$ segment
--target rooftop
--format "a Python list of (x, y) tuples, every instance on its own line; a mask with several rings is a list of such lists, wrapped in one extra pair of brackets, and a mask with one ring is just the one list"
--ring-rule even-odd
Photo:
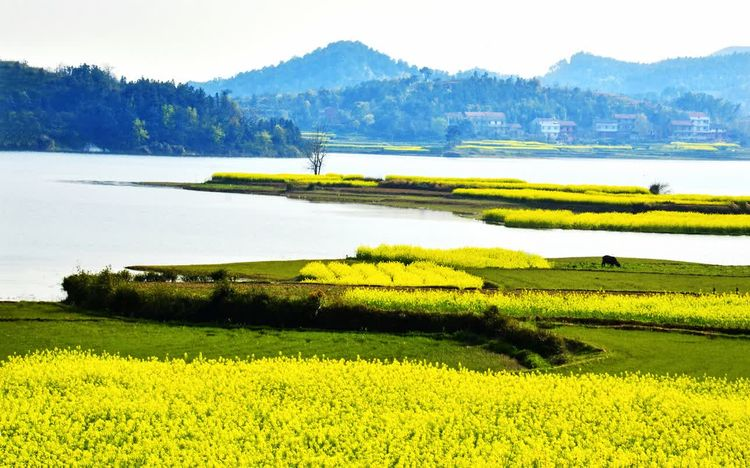
[(505, 114), (502, 112), (464, 112), (465, 116), (470, 119), (475, 118), (484, 118), (505, 119)]
[(708, 118), (706, 117), (708, 117), (706, 113), (702, 112), (689, 112), (687, 113), (690, 119)]

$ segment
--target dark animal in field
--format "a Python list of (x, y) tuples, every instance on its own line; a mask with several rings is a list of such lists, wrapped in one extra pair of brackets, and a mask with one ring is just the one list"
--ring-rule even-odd
[(621, 265), (616, 258), (616, 257), (608, 255), (604, 255), (602, 258), (601, 267), (608, 266), (612, 266), (621, 267)]

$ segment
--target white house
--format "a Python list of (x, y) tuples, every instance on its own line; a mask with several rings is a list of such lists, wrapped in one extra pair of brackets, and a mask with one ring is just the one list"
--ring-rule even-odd
[(561, 128), (560, 121), (552, 118), (536, 118), (532, 123), (534, 129), (534, 133), (540, 134), (546, 141), (557, 141), (560, 134)]

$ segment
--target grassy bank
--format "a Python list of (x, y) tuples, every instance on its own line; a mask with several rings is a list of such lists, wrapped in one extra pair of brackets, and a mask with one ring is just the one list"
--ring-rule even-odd
[[(37, 350), (76, 347), (140, 358), (184, 357), (191, 361), (201, 355), (206, 358), (235, 357), (315, 356), (336, 359), (411, 359), (477, 370), (521, 369), (518, 362), (489, 348), (479, 338), (473, 341), (464, 336), (447, 334), (393, 334), (368, 332), (337, 332), (314, 330), (287, 330), (259, 327), (254, 328), (155, 322), (97, 315), (60, 303), (0, 303), (0, 361), (14, 354), (26, 354)], [(554, 333), (591, 344), (605, 352), (585, 355), (575, 362), (551, 371), (563, 373), (593, 373), (648, 372), (661, 375), (687, 374), (696, 377), (708, 376), (736, 378), (750, 378), (750, 340), (746, 337), (691, 334), (597, 327), (564, 326), (553, 328)]]
[(563, 326), (553, 329), (556, 334), (582, 341), (605, 351), (586, 360), (552, 370), (561, 373), (606, 373), (637, 372), (661, 375), (689, 375), (694, 377), (713, 376), (733, 379), (750, 377), (750, 360), (746, 358), (750, 352), (750, 336), (708, 335), (602, 327)]
[(57, 303), (29, 303), (0, 303), (0, 361), (14, 354), (25, 354), (39, 350), (76, 347), (140, 358), (186, 357), (189, 361), (201, 355), (206, 358), (233, 358), (289, 356), (320, 357), (335, 359), (364, 359), (397, 360), (410, 359), (478, 370), (521, 369), (517, 361), (490, 348), (482, 337), (444, 333), (423, 334), (419, 333), (392, 334), (358, 331), (332, 331), (208, 325), (197, 326), (185, 323), (167, 323), (118, 317), (109, 317)]
[[(750, 266), (724, 266), (675, 261), (627, 258), (620, 258), (621, 268), (602, 267), (600, 257), (575, 257), (549, 260), (553, 268), (464, 268), (467, 272), (484, 279), (485, 283), (506, 291), (521, 289), (615, 291), (632, 291), (657, 292), (662, 291), (685, 292), (750, 292)], [(293, 282), (297, 280), (301, 269), (311, 261), (308, 260), (230, 263), (226, 264), (154, 266), (142, 265), (129, 267), (135, 270), (165, 272), (175, 275), (200, 276), (207, 277), (216, 271), (225, 271), (228, 276), (256, 282)], [(383, 258), (381, 253), (375, 250), (373, 260)]]
[(503, 223), (510, 227), (587, 229), (596, 230), (733, 235), (749, 234), (750, 197), (689, 194), (653, 194), (648, 187), (626, 186), (552, 184), (533, 183), (511, 178), (459, 178), (389, 175), (382, 179), (369, 179), (359, 175), (328, 174), (317, 176), (297, 174), (216, 173), (206, 183), (143, 183), (144, 185), (173, 187), (201, 191), (272, 195), (317, 202), (370, 204), (394, 207), (446, 211), (495, 223)]

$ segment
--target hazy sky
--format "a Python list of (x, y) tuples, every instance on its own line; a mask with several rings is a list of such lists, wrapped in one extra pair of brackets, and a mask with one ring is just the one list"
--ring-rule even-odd
[(117, 75), (181, 81), (209, 79), (274, 64), (340, 39), (359, 40), (376, 49), (416, 65), (454, 71), (476, 67), (525, 76), (541, 75), (554, 63), (582, 50), (626, 60), (648, 62), (670, 57), (706, 55), (727, 46), (750, 45), (750, 3), (746, 0), (597, 0), (434, 1), (410, 0), (246, 0), (0, 0), (0, 60), (25, 60), (32, 65), (50, 67), (88, 63), (110, 66)]

